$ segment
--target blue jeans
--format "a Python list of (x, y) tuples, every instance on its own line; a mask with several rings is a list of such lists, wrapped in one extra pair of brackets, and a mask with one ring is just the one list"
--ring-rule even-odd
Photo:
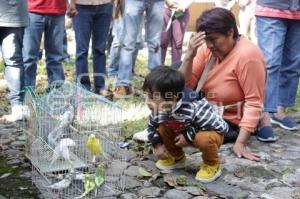
[(34, 87), (36, 83), (36, 77), (37, 63), (39, 59), (39, 52), (42, 35), (44, 33), (45, 42), (45, 46), (46, 68), (48, 76), (48, 82), (49, 86), (53, 84), (61, 85), (64, 81), (64, 72), (62, 63), (63, 59), (63, 49), (64, 27), (65, 18), (64, 15), (60, 15), (56, 16), (52, 15), (42, 15), (33, 13), (29, 13), (30, 21), (30, 25), (27, 27), (25, 29), (23, 44), (23, 58), (25, 70), (25, 86), (30, 86)]
[[(114, 19), (112, 33), (113, 39), (110, 51), (110, 62), (107, 68), (108, 77), (109, 76), (117, 76), (118, 74), (119, 65), (120, 57), (121, 47), (123, 43), (124, 34), (124, 22), (123, 18)], [(138, 53), (138, 51), (143, 48), (144, 38), (143, 40), (142, 29), (142, 23), (139, 28), (137, 40), (136, 47), (133, 54), (133, 61), (132, 59), (133, 65), (133, 72), (135, 67), (135, 63)]]
[(89, 42), (92, 37), (93, 68), (94, 76), (94, 90), (96, 93), (105, 88), (106, 62), (106, 56), (105, 52), (109, 28), (112, 16), (112, 4), (103, 4), (101, 5), (77, 5), (77, 9), (79, 14), (73, 18), (73, 27), (75, 32), (76, 46), (76, 70), (77, 82), (78, 82), (87, 89), (90, 90), (91, 88), (89, 75), (88, 68), (88, 59)]
[(70, 58), (70, 55), (68, 53), (68, 43), (66, 30), (64, 30), (63, 46), (63, 57), (64, 61), (65, 61)]
[(261, 17), (257, 17), (256, 20), (257, 26), (258, 44), (263, 52), (267, 66), (267, 87), (264, 108), (265, 112), (277, 112), (277, 106), (289, 107), (294, 106), (297, 92), (300, 70), (300, 20), (293, 20), (277, 18)]
[(0, 27), (0, 45), (5, 66), (5, 77), (8, 85), (9, 91), (8, 98), (12, 106), (15, 105), (20, 105), (22, 102), (23, 77), (24, 71), (22, 56), (22, 46), (23, 40), (24, 28)]
[(164, 5), (164, 0), (125, 0), (125, 7), (124, 22), (125, 34), (121, 51), (119, 68), (118, 75), (117, 86), (121, 85), (126, 86), (130, 85), (132, 76), (133, 60), (133, 56), (137, 40), (138, 30), (142, 21), (144, 11), (146, 11), (145, 19), (146, 23), (145, 32), (146, 30), (146, 39), (148, 46), (148, 69), (151, 70), (160, 65), (161, 65), (160, 41), (163, 23)]

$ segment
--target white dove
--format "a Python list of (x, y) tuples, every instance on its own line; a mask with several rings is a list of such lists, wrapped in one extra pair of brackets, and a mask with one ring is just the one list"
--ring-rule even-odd
[(61, 116), (59, 124), (48, 134), (48, 143), (53, 147), (57, 145), (57, 140), (61, 135), (63, 133), (63, 129), (71, 124), (74, 118), (74, 111), (75, 111), (73, 106), (71, 105), (69, 105), (69, 106), (62, 116)]
[(64, 189), (70, 186), (72, 179), (72, 175), (67, 175), (66, 178), (58, 182), (48, 186), (47, 187), (52, 189), (59, 190)]
[(61, 139), (59, 143), (55, 148), (53, 154), (51, 162), (51, 166), (59, 157), (62, 157), (71, 164), (72, 164), (72, 162), (70, 158), (70, 154), (69, 149), (68, 147), (73, 146), (75, 146), (75, 141), (69, 138), (63, 138), (65, 139)]

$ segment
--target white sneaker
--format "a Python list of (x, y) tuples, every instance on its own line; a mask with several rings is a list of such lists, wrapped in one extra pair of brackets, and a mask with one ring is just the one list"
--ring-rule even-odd
[(148, 138), (148, 133), (147, 129), (144, 130), (134, 134), (133, 137), (134, 140), (143, 141), (144, 142), (148, 142), (149, 141)]
[(0, 120), (0, 121), (5, 122), (14, 122), (19, 121), (23, 119), (23, 105), (13, 105), (11, 109), (11, 114), (2, 116)]
[(27, 105), (23, 105), (23, 110), (22, 108), (23, 116), (22, 114), (23, 119), (29, 119), (29, 118), (33, 116), (29, 114), (31, 114), (33, 113), (30, 113), (29, 109)]

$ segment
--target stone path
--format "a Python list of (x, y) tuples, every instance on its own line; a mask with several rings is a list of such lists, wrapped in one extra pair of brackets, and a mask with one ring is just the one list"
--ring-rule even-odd
[[(232, 154), (232, 144), (227, 144), (222, 146), (220, 152), (222, 159), (223, 172), (221, 177), (216, 182), (203, 185), (194, 181), (194, 175), (198, 169), (201, 161), (201, 154), (192, 148), (186, 149), (187, 157), (186, 169), (179, 170), (166, 174), (161, 173), (154, 167), (155, 159), (152, 154), (142, 160), (131, 153), (129, 164), (124, 165), (126, 177), (126, 190), (117, 197), (106, 197), (110, 199), (120, 198), (125, 199), (150, 198), (182, 199), (227, 198), (250, 198), (279, 199), (300, 199), (300, 132), (294, 132), (286, 131), (276, 128), (275, 130), (280, 137), (279, 142), (267, 144), (258, 141), (252, 136), (250, 147), (254, 152), (259, 153), (262, 158), (261, 162), (254, 162), (238, 158)], [(38, 198), (39, 194), (36, 189), (30, 182), (30, 165), (26, 160), (24, 156), (24, 143), (25, 137), (16, 125), (0, 125), (0, 145), (1, 151), (0, 156), (1, 160), (5, 159), (9, 169), (4, 170), (0, 167), (0, 199), (7, 198)], [(138, 167), (143, 167), (153, 175), (150, 177), (143, 177), (138, 171)], [(122, 165), (116, 165), (116, 168), (122, 168)], [(22, 181), (22, 184), (15, 182)]]

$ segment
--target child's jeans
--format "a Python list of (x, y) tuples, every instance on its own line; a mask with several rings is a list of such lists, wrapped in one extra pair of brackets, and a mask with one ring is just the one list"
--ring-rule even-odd
[[(213, 165), (219, 163), (219, 158), (218, 153), (219, 149), (223, 142), (224, 138), (223, 134), (220, 134), (214, 131), (202, 131), (197, 133), (195, 139), (192, 144), (195, 147), (199, 149), (202, 153), (202, 158), (204, 163), (209, 165)], [(181, 156), (184, 152), (183, 152), (182, 148), (176, 146), (174, 140), (177, 135), (172, 129), (168, 128), (163, 125), (159, 125), (159, 132), (163, 142), (165, 146), (169, 152), (172, 156), (177, 157)]]

